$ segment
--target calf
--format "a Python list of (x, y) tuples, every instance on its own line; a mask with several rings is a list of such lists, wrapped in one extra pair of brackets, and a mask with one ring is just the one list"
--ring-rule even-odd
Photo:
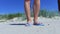
[(58, 0), (58, 9), (60, 13), (60, 0)]

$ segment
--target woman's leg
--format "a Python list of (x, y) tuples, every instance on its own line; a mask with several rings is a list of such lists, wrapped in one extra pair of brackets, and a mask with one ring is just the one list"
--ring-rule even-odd
[(25, 2), (24, 8), (25, 6), (25, 11), (27, 19), (27, 22), (31, 22), (30, 11), (30, 0), (25, 0), (24, 4)]
[(58, 0), (58, 7), (60, 13), (60, 0)]
[(58, 11), (60, 17), (60, 0), (58, 0), (58, 9), (59, 13)]
[(40, 0), (34, 0), (34, 11), (33, 9), (34, 13), (34, 23), (37, 23), (39, 11), (40, 9)]

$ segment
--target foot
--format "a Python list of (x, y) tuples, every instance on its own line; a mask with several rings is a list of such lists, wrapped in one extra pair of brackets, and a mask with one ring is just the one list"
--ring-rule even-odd
[(32, 21), (33, 20), (29, 21), (24, 25), (27, 26), (32, 26), (33, 25)]
[(32, 26), (34, 24), (30, 23), (26, 23), (25, 26)]
[(33, 25), (39, 26), (43, 26), (45, 25), (37, 20), (36, 21), (35, 20)]
[(32, 25), (40, 26), (44, 26), (44, 24), (42, 23), (35, 23)]

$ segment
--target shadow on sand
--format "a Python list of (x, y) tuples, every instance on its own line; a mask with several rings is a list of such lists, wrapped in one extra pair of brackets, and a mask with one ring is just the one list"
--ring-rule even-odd
[(9, 24), (12, 25), (25, 25), (25, 23), (19, 23), (17, 24)]

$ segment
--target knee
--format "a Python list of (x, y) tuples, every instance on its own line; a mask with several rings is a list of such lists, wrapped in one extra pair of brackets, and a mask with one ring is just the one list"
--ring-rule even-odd
[(31, 0), (25, 0), (25, 2), (29, 2)]
[(25, 4), (26, 3), (30, 4), (30, 0), (25, 0)]
[(41, 1), (39, 0), (34, 0), (35, 3), (39, 3)]
[(40, 0), (34, 0), (34, 4), (40, 4)]
[(41, 1), (39, 0), (33, 0), (36, 2)]

